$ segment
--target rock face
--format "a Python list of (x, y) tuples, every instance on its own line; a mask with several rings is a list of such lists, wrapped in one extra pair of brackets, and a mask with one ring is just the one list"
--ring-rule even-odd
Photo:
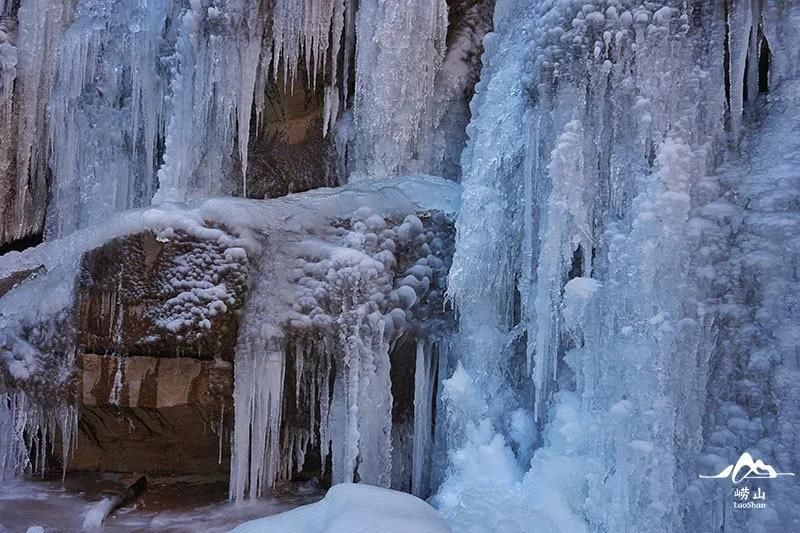
[(250, 141), (248, 149), (248, 176), (247, 197), (261, 199), (278, 197), (321, 187), (338, 185), (339, 180), (335, 164), (337, 155), (331, 136), (324, 137), (322, 133), (322, 91), (309, 89), (301, 83), (289, 88), (285, 88), (281, 79), (268, 86), (267, 98), (269, 105), (265, 108), (262, 123)]
[(33, 276), (42, 271), (44, 267), (36, 267), (28, 269), (22, 270), (11, 273), (7, 276), (0, 279), (0, 298), (4, 295), (18, 284), (23, 282)]
[(212, 240), (204, 240), (180, 231), (158, 234), (148, 231), (114, 240), (84, 255), (77, 285), (77, 310), (81, 414), (76, 453), (67, 463), (70, 470), (200, 474), (224, 474), (227, 470), (229, 420), (232, 416), (233, 360), (240, 312), (247, 294), (250, 265), (246, 251)]
[(243, 248), (230, 248), (215, 241), (199, 240), (179, 231), (168, 237), (146, 232), (115, 240), (84, 255), (77, 289), (78, 305), (79, 345), (88, 352), (164, 356), (185, 356), (232, 361), (237, 332), (237, 313), (243, 306), (248, 284), (249, 262)]
[(228, 470), (227, 420), (232, 414), (232, 364), (220, 361), (203, 361), (187, 357), (109, 356), (82, 354), (79, 363), (81, 378), (81, 415), (76, 453), (69, 459), (68, 470), (224, 475)]

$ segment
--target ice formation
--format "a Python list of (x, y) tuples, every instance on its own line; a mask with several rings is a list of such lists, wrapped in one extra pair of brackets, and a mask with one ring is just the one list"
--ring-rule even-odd
[[(446, 3), (442, 0), (415, 0), (407, 4), (388, 2), (362, 2), (359, 7), (356, 26), (359, 35), (370, 35), (369, 39), (362, 38), (357, 40), (356, 91), (353, 109), (356, 130), (354, 152), (354, 173), (363, 176), (395, 175), (407, 170), (407, 166), (415, 154), (420, 132), (425, 130), (424, 122), (430, 120), (436, 75), (444, 58), (447, 23)], [(415, 70), (413, 65), (424, 65), (411, 80), (404, 80), (400, 77)], [(428, 30), (420, 34), (416, 28)]]
[[(124, 242), (127, 236), (150, 232), (158, 243), (172, 242), (168, 260), (155, 274), (161, 300), (154, 303), (136, 299), (137, 286), (127, 288), (133, 295), (117, 290), (107, 303), (108, 327), (115, 331), (123, 321), (146, 321), (153, 325), (147, 338), (120, 340), (110, 331), (111, 348), (157, 346), (171, 336), (190, 350), (234, 302), (241, 301), (242, 278), (253, 278), (236, 351), (235, 407), (231, 470), (231, 498), (255, 497), (302, 468), (309, 447), (320, 448), (324, 465), (337, 481), (359, 480), (389, 487), (392, 483), (392, 401), (389, 374), (391, 348), (404, 334), (412, 334), (435, 347), (442, 324), (451, 320), (442, 312), (445, 279), (452, 253), (452, 217), (457, 207), (458, 185), (435, 178), (418, 177), (321, 190), (269, 201), (226, 199), (208, 200), (191, 209), (175, 205), (124, 211), (107, 219), (102, 228), (87, 227), (23, 252), (8, 254), (0, 275), (31, 271), (30, 278), (3, 296), (1, 356), (5, 403), (0, 421), (11, 437), (0, 449), (5, 471), (43, 470), (43, 465), (29, 465), (30, 457), (45, 458), (45, 452), (30, 455), (31, 446), (52, 446), (56, 430), (65, 437), (62, 464), (66, 469), (77, 421), (73, 384), (76, 335), (70, 325), (83, 260), (101, 246)], [(118, 357), (108, 403), (118, 404), (125, 377), (125, 357)], [(292, 366), (295, 412), (286, 410), (284, 388), (287, 361)], [(92, 284), (114, 284), (113, 270), (108, 279), (94, 278)], [(421, 401), (432, 402), (430, 385)], [(424, 449), (416, 460), (428, 460)]]
[[(415, 214), (396, 217), (402, 206), (392, 206), (392, 212), (382, 214), (374, 208), (360, 207), (322, 233), (319, 226), (311, 237), (290, 233), (269, 238), (237, 346), (235, 399), (236, 421), (231, 471), (230, 498), (254, 497), (302, 468), (309, 446), (318, 446), (322, 471), (330, 470), (333, 483), (359, 481), (390, 487), (399, 473), (392, 471), (393, 439), (401, 438), (393, 424), (390, 351), (403, 335), (412, 331), (424, 342), (437, 344), (435, 322), (447, 321), (442, 315), (444, 286), (452, 244), (447, 228), (446, 210), (435, 213), (425, 223)], [(415, 452), (418, 465), (427, 460), (431, 450), (427, 446)], [(419, 402), (432, 402), (430, 382), (420, 393)], [(282, 403), (284, 397), (296, 413), (287, 421), (288, 409)]]
[(441, 80), (436, 81), (445, 52), (447, 9), (444, 0), (419, 0), (401, 9), (392, 3), (363, 2), (358, 10), (351, 0), (302, 1), (193, 0), (187, 4), (165, 0), (130, 2), (103, 0), (61, 1), (45, 5), (35, 0), (24, 0), (17, 9), (4, 3), (5, 24), (0, 30), (0, 75), (4, 136), (9, 139), (0, 156), (0, 168), (18, 175), (13, 186), (1, 192), (14, 202), (4, 231), (7, 240), (19, 239), (41, 226), (48, 197), (46, 236), (54, 238), (99, 221), (118, 210), (157, 203), (221, 195), (248, 195), (248, 161), (252, 126), (260, 127), (267, 105), (267, 86), (274, 81), (294, 88), (304, 70), (308, 87), (323, 85), (323, 135), (333, 130), (340, 113), (352, 111), (356, 126), (341, 153), (351, 152), (351, 167), (340, 166), (342, 181), (352, 172), (373, 177), (433, 171), (441, 156), (412, 165), (427, 135), (454, 133), (450, 155), (463, 144), (464, 110), (451, 128), (442, 126), (452, 102), (464, 102), (464, 62), (486, 28), (462, 33), (464, 42), (454, 46)]
[[(788, 279), (775, 271), (766, 285), (751, 283), (762, 276), (740, 267), (725, 239), (743, 239), (739, 220), (753, 220), (756, 233), (771, 219), (791, 226), (793, 219), (751, 187), (747, 167), (756, 164), (757, 150), (729, 153), (726, 146), (771, 135), (777, 121), (767, 110), (793, 105), (797, 72), (796, 51), (785, 43), (797, 24), (797, 7), (790, 2), (762, 3), (606, 2), (545, 2), (499, 1), (495, 13), (495, 33), (487, 36), (483, 70), (473, 103), (468, 145), (462, 157), (464, 190), (449, 291), (460, 319), (457, 346), (459, 369), (445, 384), (445, 409), (451, 429), (450, 468), (435, 500), (459, 531), (526, 530), (534, 520), (545, 530), (653, 531), (787, 527), (797, 519), (790, 509), (795, 490), (783, 483), (770, 516), (732, 516), (725, 488), (697, 483), (697, 473), (733, 459), (745, 446), (796, 469), (797, 459), (782, 451), (798, 438), (794, 409), (782, 401), (793, 394), (782, 379), (765, 377), (778, 369), (777, 349), (756, 349), (754, 332), (734, 341), (727, 324), (761, 322), (736, 286), (764, 292)], [(532, 458), (506, 414), (523, 408), (542, 431)], [(741, 260), (767, 261), (762, 268), (778, 268), (767, 243), (751, 246)], [(794, 329), (776, 324), (763, 327), (790, 344)], [(763, 378), (735, 377), (741, 365), (759, 368)], [(739, 178), (726, 179), (714, 170), (725, 160)], [(767, 81), (757, 67), (767, 52), (773, 62)], [(748, 214), (757, 202), (773, 214)], [(487, 510), (499, 506), (512, 512), (501, 515)], [(753, 397), (772, 406), (753, 407)], [(735, 201), (744, 194), (752, 204)]]

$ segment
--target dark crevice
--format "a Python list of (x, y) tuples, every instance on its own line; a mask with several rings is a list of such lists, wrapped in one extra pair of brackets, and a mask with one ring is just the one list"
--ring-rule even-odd
[[(756, 38), (758, 42), (757, 44), (758, 52), (757, 62), (758, 74), (758, 94), (764, 94), (769, 92), (769, 75), (771, 59), (771, 51), (767, 40), (762, 31), (760, 26)], [(748, 82), (748, 75), (752, 59), (749, 54), (745, 63), (745, 69), (743, 81), (743, 99), (746, 103), (749, 99)]]
[(43, 242), (43, 232), (38, 232), (10, 242), (0, 246), (0, 256), (13, 251), (20, 252), (33, 247), (37, 246)]
[(767, 40), (762, 34), (760, 43), (758, 64), (759, 72), (758, 89), (760, 94), (764, 94), (769, 92), (769, 78), (771, 62), (771, 51)]
[(731, 73), (730, 69), (731, 65), (730, 46), (729, 4), (726, 0), (723, 4), (723, 11), (725, 23), (725, 32), (723, 44), (723, 60), (725, 103), (725, 126), (729, 131), (731, 127)]
[(583, 276), (583, 250), (581, 246), (579, 246), (574, 250), (570, 269), (568, 273), (568, 280)]

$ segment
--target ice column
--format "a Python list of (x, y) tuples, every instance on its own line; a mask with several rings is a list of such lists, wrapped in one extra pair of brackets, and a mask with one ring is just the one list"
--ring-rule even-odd
[(447, 8), (445, 0), (414, 0), (404, 3), (367, 0), (359, 4), (356, 25), (357, 34), (355, 96), (353, 108), (355, 129), (354, 152), (354, 175), (374, 177), (394, 176), (406, 170), (406, 166), (416, 154), (421, 129), (433, 111), (432, 106), (435, 79), (444, 58), (447, 23)]
[(55, 82), (48, 106), (50, 162), (53, 178), (46, 231), (49, 238), (59, 237), (86, 225), (97, 223), (116, 211), (149, 204), (155, 188), (156, 155), (158, 139), (162, 134), (162, 108), (166, 83), (159, 65), (159, 52), (170, 5), (164, 0), (147, 0), (132, 4), (120, 1), (103, 3), (85, 0), (77, 4), (74, 21), (59, 44)]
[(235, 357), (234, 408), (234, 427), (231, 450), (230, 499), (239, 501), (245, 497), (255, 498), (265, 489), (271, 489), (278, 476), (281, 450), (280, 443), (284, 379), (286, 360), (284, 333), (280, 327), (280, 310), (282, 305), (277, 287), (275, 248), (268, 245), (262, 255), (261, 264), (245, 309), (244, 320), (240, 328)]
[(414, 425), (412, 459), (412, 493), (420, 497), (426, 498), (430, 485), (431, 458), (433, 442), (432, 430), (433, 426), (433, 412), (434, 390), (437, 374), (437, 366), (431, 346), (427, 346), (424, 341), (418, 339), (416, 351), (414, 389)]
[[(172, 57), (168, 103), (164, 161), (158, 172), (159, 186), (155, 202), (182, 201), (190, 198), (232, 194), (239, 190), (246, 194), (247, 182), (243, 180), (241, 187), (229, 178), (238, 170), (246, 178), (247, 166), (246, 159), (251, 114), (257, 80), (263, 78), (259, 73), (266, 5), (262, 1), (250, 2), (243, 0), (193, 0), (178, 18), (175, 52)], [(235, 166), (234, 145), (238, 135), (239, 166)]]

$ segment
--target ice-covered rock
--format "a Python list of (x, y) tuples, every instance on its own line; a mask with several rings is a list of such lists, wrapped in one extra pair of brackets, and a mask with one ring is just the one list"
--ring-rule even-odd
[[(253, 496), (303, 469), (307, 453), (320, 454), (317, 476), (330, 472), (336, 481), (351, 481), (354, 474), (375, 484), (410, 483), (411, 469), (396, 475), (391, 472), (393, 440), (408, 437), (399, 430), (410, 422), (413, 403), (428, 421), (417, 430), (432, 439), (432, 405), (439, 354), (452, 318), (443, 299), (453, 240), (452, 218), (458, 203), (458, 185), (438, 178), (417, 177), (313, 191), (272, 200), (214, 199), (190, 207), (174, 204), (120, 213), (101, 226), (91, 226), (21, 253), (8, 254), (0, 264), (0, 276), (17, 283), (0, 300), (2, 385), (4, 394), (35, 394), (20, 399), (21, 405), (43, 405), (57, 413), (80, 403), (91, 420), (80, 425), (91, 439), (79, 439), (75, 467), (106, 468), (119, 463), (102, 451), (121, 422), (130, 433), (148, 431), (152, 445), (166, 451), (181, 441), (154, 426), (148, 410), (159, 411), (158, 419), (193, 436), (192, 419), (217, 437), (194, 436), (192, 448), (218, 465), (231, 449), (231, 497)], [(412, 369), (401, 420), (393, 414), (391, 365), (413, 369), (417, 361), (425, 367), (416, 381)], [(16, 454), (27, 450), (22, 440), (28, 424), (39, 420), (25, 417), (11, 402)], [(129, 454), (130, 464), (145, 464), (146, 449), (121, 441), (114, 447)], [(430, 464), (431, 443), (401, 457), (401, 463)], [(76, 418), (71, 410), (68, 417), (43, 415), (68, 435)], [(173, 472), (208, 465), (199, 461), (174, 461)], [(404, 355), (405, 346), (419, 339), (422, 356)], [(234, 407), (230, 402), (230, 362), (235, 370)], [(169, 471), (169, 464), (154, 460), (152, 468)], [(27, 463), (11, 460), (18, 470), (27, 469)]]

